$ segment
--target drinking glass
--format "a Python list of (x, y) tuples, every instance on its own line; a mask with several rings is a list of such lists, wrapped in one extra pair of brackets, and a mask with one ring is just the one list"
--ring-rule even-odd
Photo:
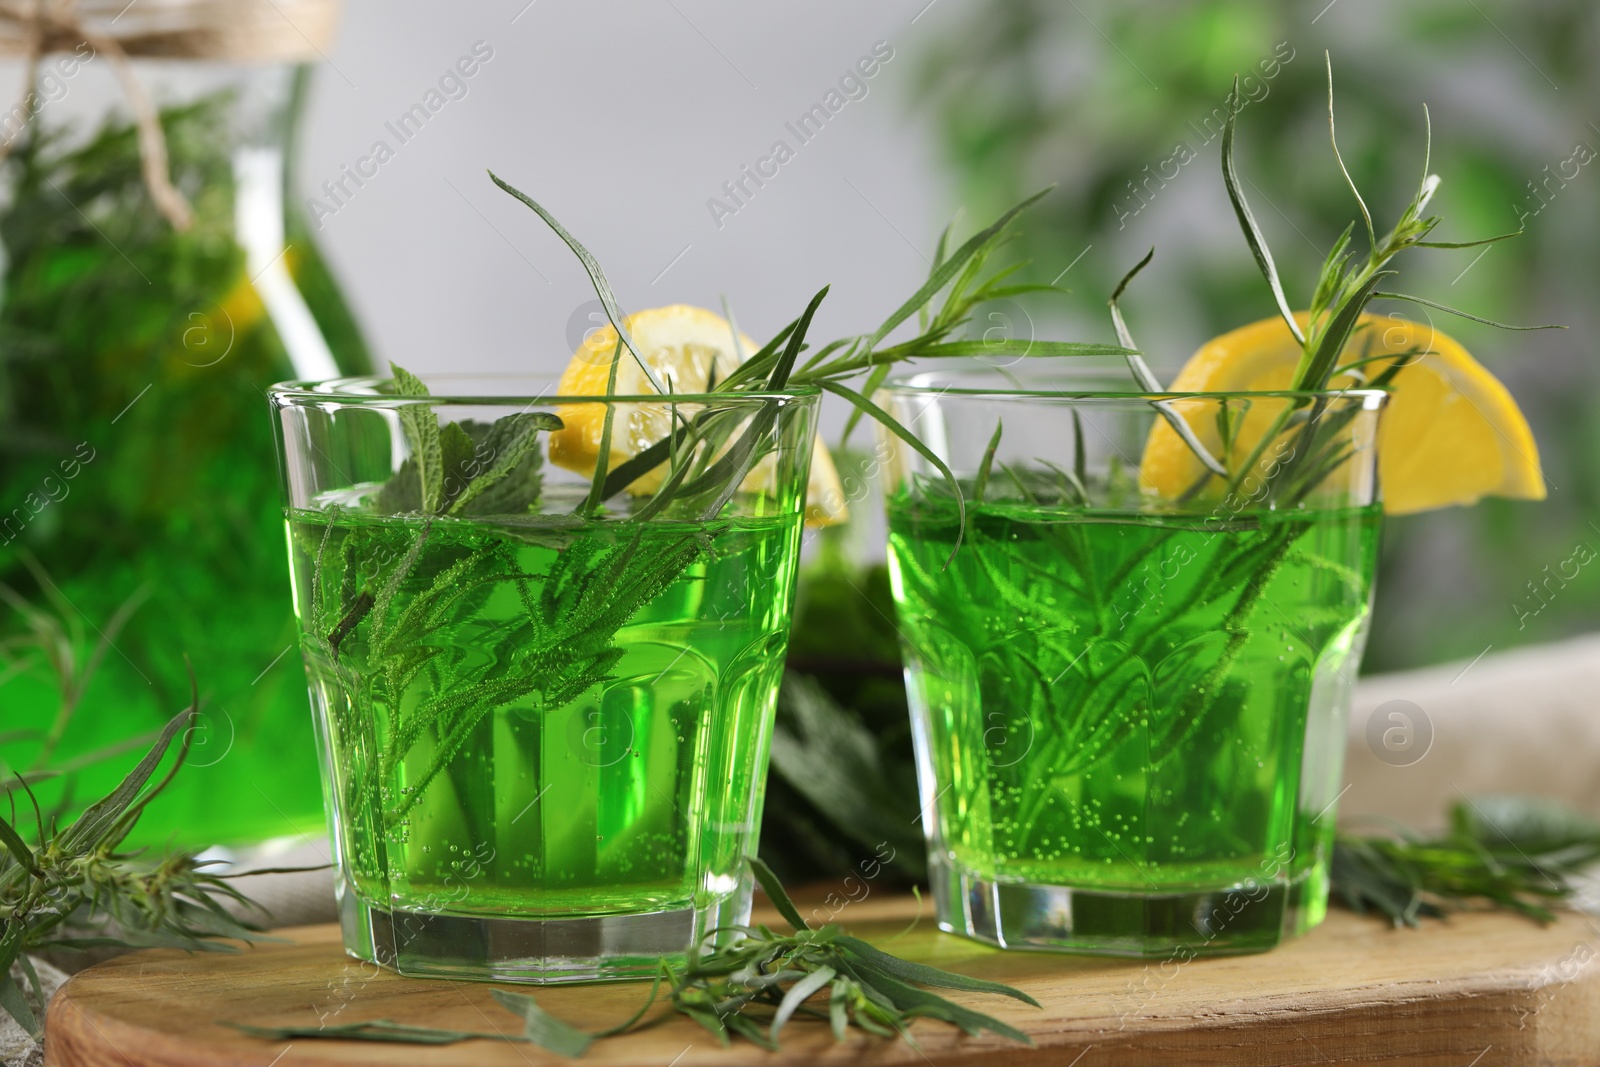
[[(431, 396), (397, 396), (393, 382), (370, 378), (279, 385), (270, 392), (281, 448), (294, 601), (319, 737), (346, 949), (407, 974), (541, 982), (646, 976), (718, 928), (747, 921), (753, 884), (743, 861), (755, 852), (773, 710), (785, 653), (818, 394), (812, 390), (724, 395), (554, 397), (539, 379), (427, 378)], [(650, 456), (612, 463), (600, 480), (546, 463), (554, 419), (576, 428), (581, 418), (636, 454), (664, 440)]]
[(941, 928), (1004, 946), (1165, 958), (1261, 951), (1323, 919), (1349, 700), (1364, 641), (1381, 519), (1376, 472), (1376, 432), (1383, 392), (1142, 394), (1125, 384), (964, 368), (892, 382), (881, 394), (885, 407), (953, 470), (966, 512), (936, 466), (886, 436), (889, 560), (903, 646), (933, 890)]

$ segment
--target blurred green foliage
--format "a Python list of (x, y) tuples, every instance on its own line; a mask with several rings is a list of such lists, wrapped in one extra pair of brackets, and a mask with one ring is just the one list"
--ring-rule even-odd
[[(1034, 211), (1018, 248), (1033, 278), (1073, 288), (1067, 300), (1020, 308), (1015, 329), (1071, 329), (1073, 337), (1110, 338), (1104, 301), (1116, 279), (1154, 243), (1157, 258), (1123, 302), (1136, 336), (1166, 378), (1204, 338), (1273, 313), (1271, 300), (1233, 220), (1220, 175), (1218, 131), (1232, 77), (1243, 76), (1238, 163), (1295, 305), (1304, 306), (1325, 250), (1357, 212), (1328, 145), (1325, 49), (1333, 56), (1340, 146), (1382, 229), (1392, 222), (1422, 177), (1425, 104), (1432, 108), (1433, 170), (1445, 180), (1430, 209), (1445, 218), (1435, 238), (1461, 241), (1527, 227), (1525, 236), (1496, 246), (1403, 259), (1397, 287), (1505, 322), (1564, 322), (1570, 330), (1512, 335), (1462, 320), (1431, 316), (1505, 380), (1532, 422), (1550, 488), (1547, 502), (1498, 501), (1390, 521), (1366, 669), (1414, 667), (1600, 626), (1600, 568), (1587, 565), (1600, 547), (1600, 369), (1593, 352), (1600, 284), (1600, 164), (1587, 162), (1600, 144), (1600, 5), (1587, 0), (1322, 0), (1201, 0), (1180, 4), (1141, 0), (980, 0), (948, 11), (923, 47), (917, 95), (933, 111), (966, 214), (982, 219), (1051, 181), (1060, 187)], [(1373, 310), (1420, 318), (1424, 309), (1388, 302)]]
[[(787, 881), (798, 882), (851, 875), (884, 868), (884, 884), (904, 887), (926, 877), (909, 716), (889, 575), (885, 563), (857, 564), (859, 553), (849, 542), (859, 529), (857, 517), (851, 525), (821, 530), (816, 552), (802, 569), (782, 688), (778, 699), (762, 833), (762, 858)], [(859, 472), (860, 454), (840, 452), (839, 461), (844, 473)]]

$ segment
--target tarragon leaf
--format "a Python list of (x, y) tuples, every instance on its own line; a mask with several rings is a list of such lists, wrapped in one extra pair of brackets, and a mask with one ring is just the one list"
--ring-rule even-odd
[(524, 509), (538, 500), (539, 433), (563, 429), (562, 419), (552, 413), (538, 412), (521, 412), (501, 418), (492, 425), (481, 445), (475, 446), (470, 462), (479, 467), (447, 507), (447, 514), (459, 514), (488, 490), (496, 486), (521, 467), (533, 467), (524, 477), (523, 491), (532, 495), (524, 502)]
[(997, 420), (995, 429), (983, 454), (974, 485), (974, 502), (981, 505), (989, 481), (996, 453), (1002, 437), (1003, 429), (1003, 420)]
[[(1140, 388), (1149, 393), (1160, 393), (1166, 390), (1138, 353), (1117, 301), (1135, 276), (1152, 261), (1156, 250), (1152, 247), (1145, 257), (1124, 275), (1108, 301), (1115, 331), (1121, 344), (1127, 351), (1125, 357), (1131, 373)], [(1169, 425), (1207, 470), (1225, 478), (1228, 474), (1226, 467), (1210, 453), (1181, 414), (1167, 401), (1154, 401), (1153, 405)]]
[(776, 1044), (781, 1029), (800, 1007), (802, 1003), (830, 983), (838, 972), (832, 967), (825, 964), (798, 981), (786, 992), (775, 1013), (770, 1028), (770, 1039)]
[(149, 782), (177, 734), (191, 725), (198, 713), (197, 708), (192, 707), (170, 719), (152, 748), (113, 791), (84, 810), (62, 836), (59, 848), (70, 854), (79, 854), (99, 845), (118, 823), (134, 806), (140, 793)]
[(1411, 302), (1438, 310), (1454, 316), (1464, 318), (1507, 331), (1534, 331), (1552, 329), (1567, 329), (1566, 325), (1550, 324), (1523, 326), (1507, 324), (1475, 315), (1426, 298), (1395, 292), (1374, 290), (1370, 295), (1375, 299), (1387, 299)]
[[(399, 408), (399, 419), (411, 448), (419, 480), (422, 510), (429, 515), (438, 513), (444, 490), (444, 460), (438, 421), (430, 405), (409, 404)], [(397, 395), (404, 397), (428, 397), (430, 393), (423, 381), (392, 362), (391, 369)]]
[[(717, 517), (724, 506), (740, 488), (746, 476), (763, 453), (757, 452), (777, 422), (778, 413), (775, 401), (767, 404), (753, 417), (745, 430), (724, 455), (692, 483), (681, 487), (685, 495), (721, 486), (711, 502), (701, 508), (702, 517), (707, 520)], [(704, 482), (703, 488), (694, 484)]]
[(1413, 243), (1417, 247), (1423, 247), (1445, 249), (1465, 249), (1492, 244), (1522, 236), (1525, 232), (1525, 227), (1518, 230), (1477, 240), (1458, 242), (1430, 241), (1417, 241)]
[(841, 935), (835, 942), (842, 950), (872, 967), (901, 979), (923, 985), (967, 991), (1002, 995), (1039, 1008), (1039, 1003), (1029, 994), (1001, 983), (959, 975), (936, 967), (903, 959), (884, 952), (864, 941), (849, 935)]
[(1455, 832), (1493, 848), (1509, 847), (1513, 850), (1533, 855), (1567, 850), (1575, 845), (1591, 848), (1600, 847), (1600, 823), (1586, 815), (1547, 798), (1510, 795), (1483, 795), (1456, 802), (1450, 810), (1450, 825)]
[(307, 1026), (261, 1026), (223, 1020), (221, 1024), (251, 1036), (274, 1041), (313, 1039), (348, 1040), (419, 1045), (445, 1045), (474, 1040), (495, 1040), (505, 1042), (529, 1041), (527, 1037), (490, 1032), (461, 1031), (409, 1025), (384, 1019), (361, 1022)]
[(769, 1052), (778, 1052), (778, 1047), (774, 1040), (753, 1020), (736, 1012), (725, 1015), (723, 1021), (729, 1029)]
[(959, 485), (953, 473), (944, 461), (909, 430), (871, 401), (838, 382), (825, 380), (817, 383), (823, 389), (838, 395), (875, 420), (888, 431), (911, 447), (937, 469), (953, 493), (957, 508), (960, 525), (955, 543), (946, 562), (953, 560), (964, 536), (966, 523), (966, 509)]
[(1325, 387), (1350, 336), (1355, 329), (1366, 304), (1378, 283), (1394, 271), (1381, 271), (1371, 275), (1360, 287), (1350, 294), (1335, 312), (1320, 340), (1293, 383), (1296, 390), (1319, 390)]
[(588, 275), (609, 321), (631, 353), (657, 394), (666, 395), (669, 391), (638, 349), (625, 326), (623, 317), (610, 284), (596, 258), (545, 209), (530, 197), (489, 171), (490, 178), (496, 185), (534, 211), (561, 239), (577, 257)]
[(1119, 299), (1130, 283), (1153, 259), (1156, 249), (1152, 246), (1148, 253), (1123, 276), (1108, 300), (1108, 304), (1116, 334), (1121, 345), (1130, 351), (1126, 357), (1129, 367), (1140, 387), (1149, 392), (1164, 392), (1163, 387), (1139, 355), (1119, 306)]
[(774, 368), (767, 382), (767, 390), (772, 391), (780, 391), (786, 387), (791, 373), (804, 343), (804, 339), (816, 311), (820, 304), (829, 292), (829, 286), (824, 286), (811, 300), (802, 314)]
[[(1331, 247), (1322, 267), (1312, 301), (1312, 316), (1313, 320), (1335, 300), (1343, 282), (1343, 268), (1350, 255), (1349, 247), (1355, 224), (1351, 222)], [(1315, 320), (1310, 325), (1315, 330)]]
[(1376, 252), (1378, 244), (1370, 211), (1343, 159), (1337, 144), (1334, 111), (1333, 74), (1331, 62), (1331, 53), (1325, 50), (1325, 58), (1328, 92), (1328, 103), (1327, 107), (1330, 141), (1337, 163), (1347, 185), (1355, 199), (1366, 227), (1370, 248)]
[(1305, 338), (1286, 297), (1274, 262), (1264, 237), (1244, 197), (1234, 158), (1234, 140), (1237, 117), (1240, 107), (1239, 79), (1235, 76), (1233, 88), (1228, 100), (1228, 114), (1221, 144), (1221, 154), (1225, 187), (1251, 251), (1272, 293), (1280, 313), (1296, 341), (1304, 346)]
[[(602, 430), (589, 492), (577, 511), (585, 517), (592, 516), (603, 502), (608, 466), (610, 462), (617, 404), (607, 403), (602, 423)], [(608, 369), (606, 397), (614, 396), (618, 371), (621, 360), (621, 341), (619, 337), (614, 348)]]
[(0, 972), (0, 1007), (16, 1021), (29, 1034), (36, 1037), (42, 1034), (42, 1027), (26, 997), (23, 988), (9, 976), (9, 966), (5, 972)]
[(967, 240), (953, 253), (934, 267), (928, 279), (919, 290), (886, 319), (867, 341), (865, 348), (868, 352), (949, 283), (974, 255), (997, 237), (1016, 216), (1053, 190), (1052, 186), (1036, 193), (1012, 207), (993, 223)]
[(559, 1055), (570, 1057), (581, 1057), (593, 1042), (593, 1036), (545, 1012), (531, 994), (494, 989), (491, 994), (500, 1005), (523, 1019), (524, 1023), (523, 1036), (531, 1042)]
[(951, 1023), (972, 1036), (987, 1030), (1026, 1045), (1033, 1045), (1032, 1039), (1023, 1031), (991, 1016), (962, 1006), (936, 994), (901, 981), (891, 973), (874, 964), (858, 964), (855, 970), (865, 989), (870, 989), (887, 998), (896, 1009), (911, 1016), (927, 1016)]
[(809, 926), (787, 894), (778, 878), (766, 864), (757, 857), (751, 856), (746, 861), (756, 880), (780, 915), (796, 930), (810, 930)]
[(37, 877), (42, 877), (32, 849), (11, 824), (0, 817), (0, 841), (13, 855), (24, 870)]
[[(863, 384), (861, 390), (862, 395), (871, 398), (885, 382), (893, 370), (893, 363), (885, 362), (875, 366)], [(853, 407), (840, 434), (838, 448), (843, 449), (864, 414), (860, 408)]]

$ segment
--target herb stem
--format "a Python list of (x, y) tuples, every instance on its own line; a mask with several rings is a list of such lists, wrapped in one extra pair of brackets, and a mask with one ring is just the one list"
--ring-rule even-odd
[[(613, 424), (616, 408), (614, 403), (608, 402), (605, 406), (601, 436), (589, 493), (579, 511), (586, 518), (592, 516), (598, 509), (602, 501), (610, 458)], [(614, 397), (618, 370), (621, 360), (622, 343), (620, 335), (613, 351), (609, 367), (605, 396)]]

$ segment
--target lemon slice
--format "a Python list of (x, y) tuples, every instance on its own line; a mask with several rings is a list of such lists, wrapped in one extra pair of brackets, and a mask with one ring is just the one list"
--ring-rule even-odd
[[(664, 386), (675, 394), (705, 393), (760, 347), (741, 332), (735, 348), (734, 329), (724, 317), (705, 309), (682, 304), (640, 311), (626, 318), (624, 324), (638, 349)], [(600, 450), (606, 405), (598, 403), (561, 404), (556, 411), (565, 426), (548, 437), (551, 462), (581, 474), (592, 476)], [(668, 404), (616, 404), (607, 469), (613, 469), (672, 432), (672, 411)], [(592, 331), (580, 346), (558, 381), (558, 394), (572, 396), (604, 396), (618, 339), (616, 330), (609, 324)], [(817, 437), (811, 464), (805, 519), (808, 526), (825, 526), (841, 522), (848, 516), (837, 472), (825, 444)], [(626, 348), (617, 367), (614, 395), (652, 395), (658, 391)], [(665, 464), (631, 483), (628, 492), (641, 496), (656, 491), (668, 471)], [(770, 456), (745, 479), (748, 486), (770, 477)]]
[[(1399, 354), (1418, 347), (1426, 352), (1394, 376), (1390, 401), (1380, 423), (1378, 461), (1385, 513), (1406, 514), (1448, 506), (1472, 504), (1486, 495), (1542, 500), (1545, 489), (1536, 446), (1527, 421), (1504, 386), (1455, 341), (1426, 324), (1368, 314), (1341, 357), (1341, 366), (1363, 357)], [(1228, 392), (1290, 389), (1301, 351), (1282, 319), (1273, 317), (1211, 339), (1196, 352), (1170, 386), (1172, 392)], [(1151, 430), (1141, 466), (1141, 487), (1169, 500), (1181, 496), (1204, 472), (1198, 460), (1168, 424), (1158, 421)], [(1237, 450), (1246, 455), (1267, 430), (1271, 415), (1252, 410), (1240, 425)], [(1332, 388), (1356, 387), (1365, 382), (1361, 370), (1376, 372), (1384, 363), (1335, 372)], [(1306, 315), (1296, 315), (1303, 329)]]

